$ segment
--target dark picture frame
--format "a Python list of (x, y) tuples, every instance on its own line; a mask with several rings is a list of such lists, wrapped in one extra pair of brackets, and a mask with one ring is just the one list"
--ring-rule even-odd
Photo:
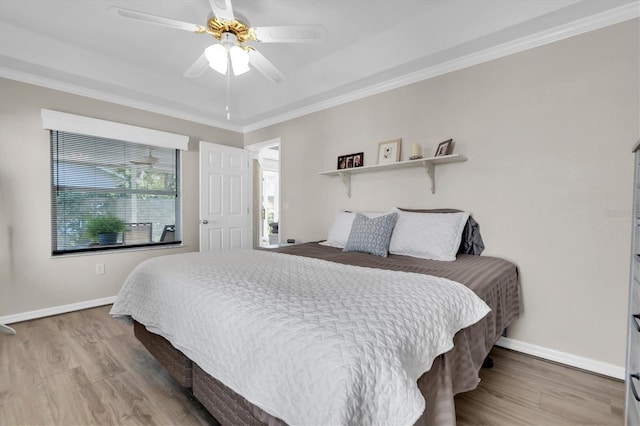
[(453, 150), (453, 139), (450, 139), (439, 143), (434, 156), (437, 157), (451, 154)]
[(338, 157), (337, 162), (337, 170), (361, 167), (364, 165), (364, 152), (360, 152), (341, 156)]

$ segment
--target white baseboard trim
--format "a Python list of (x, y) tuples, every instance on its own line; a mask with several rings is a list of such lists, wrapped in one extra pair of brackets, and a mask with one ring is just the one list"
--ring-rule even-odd
[[(502, 337), (496, 342), (496, 346), (505, 348), (584, 370), (618, 379), (624, 380), (625, 376), (625, 368), (614, 365), (546, 348), (506, 337)], [(0, 324), (9, 324), (51, 316), (111, 304), (115, 302), (116, 296), (108, 297), (32, 311), (0, 317)]]
[(70, 312), (102, 306), (114, 303), (116, 298), (115, 296), (91, 300), (65, 305), (58, 306), (11, 315), (4, 316), (0, 316), (0, 324), (8, 324), (31, 320), (49, 316), (62, 314)]
[(569, 366), (621, 380), (625, 379), (625, 369), (615, 365), (594, 360), (554, 350), (509, 338), (501, 337), (495, 345), (498, 346), (527, 354)]

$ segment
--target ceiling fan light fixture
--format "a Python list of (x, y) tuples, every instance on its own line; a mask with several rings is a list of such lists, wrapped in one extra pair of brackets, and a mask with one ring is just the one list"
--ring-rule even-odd
[(227, 73), (228, 65), (228, 53), (226, 48), (221, 44), (215, 44), (210, 46), (205, 49), (205, 56), (207, 59), (211, 68), (223, 75)]
[(249, 56), (247, 52), (242, 48), (236, 45), (230, 48), (229, 53), (234, 74), (236, 76), (243, 74), (250, 71), (249, 62)]
[(274, 43), (303, 43), (323, 40), (326, 36), (328, 30), (322, 25), (284, 25), (251, 27), (245, 18), (233, 12), (232, 0), (208, 0), (213, 14), (207, 21), (207, 26), (199, 25), (114, 6), (108, 8), (109, 12), (121, 17), (144, 22), (156, 25), (210, 36), (214, 39), (219, 41), (219, 45), (209, 46), (184, 73), (184, 77), (193, 78), (203, 75), (208, 67), (223, 75), (229, 77), (231, 73), (230, 67), (236, 76), (254, 69), (275, 83), (282, 83), (287, 78), (271, 62), (252, 46), (243, 46), (247, 42)]

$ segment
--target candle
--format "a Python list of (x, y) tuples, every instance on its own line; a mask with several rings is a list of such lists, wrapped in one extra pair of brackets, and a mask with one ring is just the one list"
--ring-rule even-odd
[(416, 143), (412, 143), (411, 148), (411, 158), (417, 158), (421, 157), (421, 146)]

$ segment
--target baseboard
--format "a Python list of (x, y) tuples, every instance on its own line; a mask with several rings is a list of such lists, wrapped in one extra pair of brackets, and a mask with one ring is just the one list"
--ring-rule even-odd
[(505, 337), (501, 337), (495, 345), (541, 358), (569, 366), (621, 380), (625, 379), (625, 369), (622, 367), (558, 351), (520, 341)]
[(11, 315), (5, 316), (0, 316), (0, 324), (9, 324), (46, 317), (86, 309), (107, 305), (115, 302), (116, 296), (90, 300), (66, 305), (58, 306)]
[[(497, 341), (496, 346), (502, 347), (573, 367), (614, 378), (624, 380), (625, 376), (625, 369), (618, 366), (546, 348), (506, 337), (502, 337)], [(0, 324), (9, 324), (51, 316), (111, 304), (115, 302), (116, 296), (99, 299), (95, 299), (77, 303), (59, 306), (0, 317)]]

